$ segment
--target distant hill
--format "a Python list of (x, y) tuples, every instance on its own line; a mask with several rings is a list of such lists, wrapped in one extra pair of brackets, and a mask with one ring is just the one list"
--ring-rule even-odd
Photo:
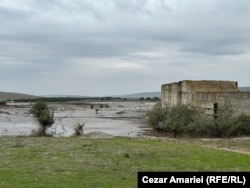
[[(39, 98), (42, 96), (35, 96), (27, 94), (18, 93), (8, 92), (1, 92), (0, 90), (0, 102), (1, 100), (14, 99), (30, 99)], [(156, 91), (158, 92), (146, 92), (130, 94), (114, 96), (110, 96), (113, 97), (130, 98), (139, 98), (143, 97), (144, 98), (148, 98), (148, 97), (152, 98), (156, 97), (161, 98), (161, 91)], [(87, 96), (71, 95), (47, 95), (41, 97), (67, 97), (78, 98), (85, 97)], [(250, 86), (248, 87), (238, 87), (239, 91), (246, 92), (250, 92)]]
[(238, 89), (241, 91), (246, 91), (244, 92), (248, 91), (247, 92), (249, 91), (250, 93), (250, 86), (248, 87), (239, 87)]
[(20, 99), (31, 99), (38, 98), (40, 97), (36, 96), (25, 94), (20, 93), (8, 92), (1, 92), (0, 90), (0, 100), (5, 100)]
[[(143, 97), (145, 98), (149, 97), (151, 98), (156, 97), (161, 98), (161, 92), (141, 92), (143, 93), (138, 93), (122, 95), (114, 95), (116, 96), (111, 95), (110, 97), (114, 97), (127, 98), (139, 98)], [(41, 97), (54, 97), (59, 98), (64, 97), (62, 98), (67, 97), (74, 98), (87, 98), (96, 97), (94, 96), (88, 96), (72, 95), (45, 95)], [(97, 96), (100, 97), (108, 97), (106, 96)]]
[(115, 96), (117, 97), (126, 98), (142, 98), (140, 97), (148, 98), (148, 97), (152, 98), (156, 97), (161, 98), (161, 92), (145, 92), (141, 93), (137, 93), (124, 95)]
[(71, 98), (87, 98), (87, 96), (73, 95), (44, 95), (40, 97), (51, 98), (68, 98), (66, 97)]
[[(150, 98), (156, 97), (161, 98), (161, 91), (157, 92), (145, 92), (132, 94), (122, 95), (121, 95), (117, 97), (128, 98), (138, 98), (145, 97), (143, 98), (152, 97)], [(250, 86), (248, 87), (241, 87), (237, 88), (240, 90), (238, 91), (246, 92), (250, 92)]]
[[(129, 98), (136, 98), (145, 97), (143, 98), (152, 97), (150, 98), (154, 97), (158, 97), (161, 98), (161, 91), (157, 92), (146, 92), (131, 94), (125, 95), (121, 95), (118, 97)], [(241, 87), (237, 88), (240, 90), (238, 91), (250, 92), (250, 86), (248, 87)]]

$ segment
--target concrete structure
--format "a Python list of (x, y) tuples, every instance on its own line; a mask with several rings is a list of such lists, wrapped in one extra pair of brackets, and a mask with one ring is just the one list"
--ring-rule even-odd
[(243, 112), (250, 115), (250, 92), (239, 92), (238, 87), (238, 83), (235, 81), (221, 81), (207, 80), (195, 81), (189, 80), (185, 80), (181, 81), (162, 85), (161, 88), (161, 94), (162, 106), (174, 106), (180, 104), (195, 104), (199, 106), (205, 110), (205, 114), (211, 115), (215, 114), (219, 105), (224, 103), (226, 99), (231, 101), (235, 107), (235, 111), (238, 115)]

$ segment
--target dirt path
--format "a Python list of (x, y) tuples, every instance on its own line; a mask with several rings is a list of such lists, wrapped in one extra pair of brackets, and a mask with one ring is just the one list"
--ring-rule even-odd
[(211, 148), (220, 150), (229, 151), (233, 152), (246, 154), (250, 155), (250, 150), (239, 148), (230, 148), (222, 147), (214, 145), (204, 145), (204, 147), (209, 148)]

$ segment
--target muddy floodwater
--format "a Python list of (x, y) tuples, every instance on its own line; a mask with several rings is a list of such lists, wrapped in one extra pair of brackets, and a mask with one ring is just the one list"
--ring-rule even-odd
[[(52, 133), (56, 136), (70, 136), (74, 134), (74, 127), (77, 123), (84, 124), (84, 135), (93, 134), (103, 134), (113, 136), (122, 136), (135, 137), (141, 135), (146, 129), (150, 129), (145, 124), (144, 117), (147, 111), (151, 110), (156, 103), (154, 102), (123, 102), (89, 102), (79, 103), (81, 102), (73, 103), (49, 103), (49, 107), (54, 108), (54, 116), (55, 122), (52, 127), (48, 129), (48, 133)], [(29, 111), (33, 103), (8, 103), (8, 105), (4, 107), (0, 107), (0, 136), (26, 136), (31, 135), (32, 131), (38, 129), (38, 124), (29, 112)]]

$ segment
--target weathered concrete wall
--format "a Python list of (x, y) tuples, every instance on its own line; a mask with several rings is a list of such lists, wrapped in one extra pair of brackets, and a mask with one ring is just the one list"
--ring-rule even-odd
[[(213, 103), (211, 104), (218, 102), (218, 98), (220, 93), (225, 92), (238, 92), (237, 82), (231, 81), (213, 81), (207, 80), (197, 81), (185, 80), (183, 81), (167, 84), (162, 85), (162, 104), (163, 106), (168, 105), (187, 104), (194, 103)], [(204, 104), (202, 105), (206, 105), (208, 104)]]
[(181, 81), (183, 82), (179, 82), (179, 87), (180, 103), (178, 104), (188, 104), (192, 102), (192, 95), (191, 90), (190, 90), (188, 81)]
[(183, 82), (187, 82), (190, 90), (191, 90), (194, 92), (215, 92), (219, 93), (224, 92), (237, 92), (238, 90), (237, 82), (233, 81), (216, 81), (210, 80), (192, 81), (188, 80), (186, 81), (181, 81)]
[(161, 97), (162, 101), (162, 106), (174, 106), (180, 104), (196, 104), (205, 110), (205, 114), (214, 115), (214, 105), (219, 104), (223, 104), (228, 97), (235, 107), (235, 111), (239, 114), (243, 112), (250, 115), (250, 92), (239, 92), (238, 87), (238, 83), (234, 81), (223, 81), (203, 80), (199, 81), (185, 80), (183, 81), (167, 84), (162, 85), (161, 89), (162, 95)]
[(234, 105), (235, 115), (239, 115), (243, 113), (249, 115), (250, 115), (250, 92), (238, 92), (236, 93), (227, 93), (221, 94), (220, 99), (219, 97), (219, 102), (220, 104), (224, 104), (226, 100), (228, 100), (232, 103), (233, 107)]
[(161, 93), (162, 105), (164, 106), (168, 105), (170, 106), (174, 106), (178, 104), (179, 104), (179, 98), (178, 94), (179, 92), (179, 88), (178, 83), (174, 83), (170, 84), (166, 84), (161, 86)]

